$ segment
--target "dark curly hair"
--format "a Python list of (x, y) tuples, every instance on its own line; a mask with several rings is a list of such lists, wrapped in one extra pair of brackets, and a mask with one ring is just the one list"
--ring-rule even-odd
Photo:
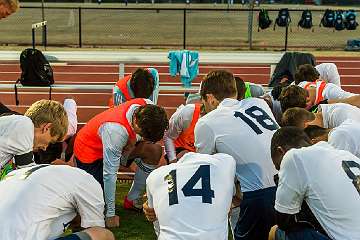
[(306, 106), (306, 102), (308, 94), (306, 90), (298, 86), (294, 85), (291, 85), (287, 87), (282, 89), (281, 93), (278, 99), (280, 101), (282, 112), (285, 112), (287, 109), (295, 107), (305, 108)]
[(305, 64), (301, 66), (300, 65), (295, 74), (295, 84), (297, 85), (301, 82), (305, 81), (312, 82), (318, 80), (320, 75), (316, 68), (310, 64)]
[(136, 121), (137, 119), (137, 124), (141, 131), (140, 135), (145, 139), (155, 143), (155, 142), (160, 141), (163, 137), (165, 130), (167, 130), (169, 125), (168, 117), (164, 108), (156, 105), (150, 104), (139, 107), (135, 113)]
[(134, 92), (135, 98), (149, 98), (153, 92), (155, 83), (152, 75), (148, 70), (140, 68), (138, 68), (132, 75), (130, 80), (130, 84), (131, 88)]

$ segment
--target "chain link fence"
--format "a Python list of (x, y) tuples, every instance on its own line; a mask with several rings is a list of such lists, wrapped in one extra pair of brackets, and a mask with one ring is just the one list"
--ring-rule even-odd
[[(258, 31), (257, 22), (258, 9), (253, 9), (253, 23), (252, 27), (248, 24), (249, 9), (224, 9), (214, 8), (194, 9), (186, 8), (182, 9), (174, 8), (82, 8), (60, 7), (44, 7), (44, 18), (47, 22), (47, 46), (93, 47), (146, 48), (170, 48), (205, 49), (249, 49), (249, 44), (248, 28), (252, 29), (251, 47), (256, 50), (281, 50), (285, 48), (285, 40), (287, 39), (287, 49), (291, 50), (310, 49), (344, 49), (348, 39), (360, 38), (360, 27), (352, 31), (336, 31), (318, 26), (325, 10), (312, 10), (314, 29), (310, 30), (298, 28), (297, 24), (301, 17), (302, 9), (290, 10), (291, 20), (287, 35), (284, 27), (277, 27), (274, 31), (273, 26), (279, 10), (269, 10), (269, 15), (273, 23), (268, 29)], [(0, 23), (1, 30), (0, 45), (13, 45), (30, 46), (32, 42), (31, 35), (31, 24), (42, 21), (42, 9), (38, 7), (22, 7), (20, 11), (9, 18), (3, 19)], [(36, 45), (42, 44), (42, 30), (36, 30)]]

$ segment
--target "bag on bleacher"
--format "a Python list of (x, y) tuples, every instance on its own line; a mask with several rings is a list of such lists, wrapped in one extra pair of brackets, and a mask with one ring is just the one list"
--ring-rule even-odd
[(27, 86), (48, 86), (54, 84), (53, 72), (52, 68), (47, 60), (40, 50), (29, 48), (21, 52), (20, 58), (20, 65), (22, 72), (19, 81), (22, 85)]
[(258, 31), (259, 33), (259, 28), (264, 29), (268, 28), (271, 25), (272, 21), (269, 17), (268, 11), (265, 9), (260, 9), (258, 17)]
[(345, 29), (345, 25), (343, 13), (341, 10), (337, 10), (339, 11), (336, 11), (335, 18), (334, 26), (335, 30), (336, 30), (340, 31)]
[(359, 25), (357, 21), (356, 20), (356, 12), (353, 10), (348, 10), (347, 12), (346, 10), (345, 17), (345, 26), (347, 30), (356, 30), (357, 26)]
[(304, 10), (302, 13), (301, 19), (299, 20), (298, 25), (299, 26), (302, 28), (307, 29), (311, 29), (313, 27), (312, 18), (312, 14), (310, 10)]
[(334, 27), (335, 17), (335, 13), (334, 11), (330, 9), (326, 9), (326, 10), (322, 18), (319, 26), (323, 25), (321, 26), (328, 28), (332, 28)]
[(22, 72), (20, 78), (16, 82), (14, 87), (16, 104), (17, 106), (19, 103), (17, 93), (17, 88), (16, 84), (20, 83), (24, 86), (45, 86), (49, 87), (49, 99), (51, 99), (51, 85), (54, 84), (54, 79), (53, 72), (52, 68), (47, 60), (41, 51), (33, 48), (29, 48), (22, 51), (20, 55), (20, 67)]
[(282, 8), (284, 9), (280, 9), (278, 13), (278, 17), (276, 18), (274, 26), (274, 31), (277, 24), (279, 27), (285, 27), (289, 25), (291, 21), (291, 19), (289, 11), (287, 8)]

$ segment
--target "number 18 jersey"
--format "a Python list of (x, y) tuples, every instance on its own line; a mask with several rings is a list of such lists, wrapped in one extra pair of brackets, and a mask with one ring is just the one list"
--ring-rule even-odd
[(147, 189), (148, 203), (150, 207), (154, 208), (160, 225), (160, 231), (159, 240), (164, 239), (169, 240), (173, 239), (200, 240), (216, 239), (221, 240), (228, 239), (228, 215), (234, 190), (235, 166), (235, 162), (233, 158), (226, 154), (217, 154), (213, 155), (194, 153), (187, 153), (176, 163), (161, 167), (153, 171), (146, 180)]

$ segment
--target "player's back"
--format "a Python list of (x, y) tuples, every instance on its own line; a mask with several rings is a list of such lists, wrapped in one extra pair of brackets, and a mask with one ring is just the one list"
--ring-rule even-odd
[[(104, 206), (102, 198), (102, 191), (100, 185), (94, 180), (92, 176), (79, 169), (68, 166), (42, 165), (35, 166), (14, 171), (8, 174), (5, 179), (0, 182), (0, 194), (1, 198), (0, 205), (0, 216), (4, 217), (0, 225), (0, 239), (4, 240), (17, 239), (46, 239), (61, 235), (65, 226), (77, 215), (75, 207), (80, 210), (79, 214), (83, 215), (82, 202), (77, 202), (84, 197), (83, 192), (86, 191), (93, 192), (88, 196), (95, 196), (91, 199), (84, 199), (83, 202), (90, 202), (100, 208)], [(82, 221), (87, 221), (87, 219), (82, 219)]]
[(348, 104), (342, 103), (337, 103), (333, 104), (321, 104), (320, 106), (322, 114), (324, 128), (332, 128), (337, 127), (342, 123), (347, 120), (350, 119), (357, 122), (360, 122), (360, 109), (354, 106)]
[(211, 155), (195, 153), (187, 153), (176, 163), (165, 166), (155, 170), (150, 174), (147, 180), (147, 189), (149, 206), (154, 208), (160, 225), (160, 234), (159, 239), (181, 239), (188, 240), (227, 239), (228, 233), (227, 219), (233, 194), (233, 190), (235, 174), (235, 161), (231, 156), (224, 154), (219, 154)]
[(271, 138), (278, 126), (270, 108), (264, 100), (255, 98), (250, 98), (236, 102), (232, 99), (226, 99), (214, 110), (203, 117), (199, 122), (203, 120), (214, 132), (216, 152), (225, 153), (233, 156), (236, 161), (236, 175), (240, 181), (242, 192), (253, 191), (275, 186), (273, 179), (276, 171), (271, 159), (270, 150)]
[[(291, 158), (285, 157), (281, 165), (288, 164), (284, 161), (292, 159), (291, 167), (286, 168), (295, 170), (285, 174), (294, 174), (294, 176), (299, 176), (297, 185), (299, 186), (299, 195), (305, 194), (305, 199), (311, 210), (331, 239), (352, 240), (360, 239), (360, 185), (356, 187), (354, 182), (356, 178), (359, 179), (360, 171), (360, 160), (349, 152), (335, 149), (325, 142), (320, 142), (312, 146), (304, 148), (291, 150), (290, 154)], [(287, 184), (293, 184), (288, 182)]]

